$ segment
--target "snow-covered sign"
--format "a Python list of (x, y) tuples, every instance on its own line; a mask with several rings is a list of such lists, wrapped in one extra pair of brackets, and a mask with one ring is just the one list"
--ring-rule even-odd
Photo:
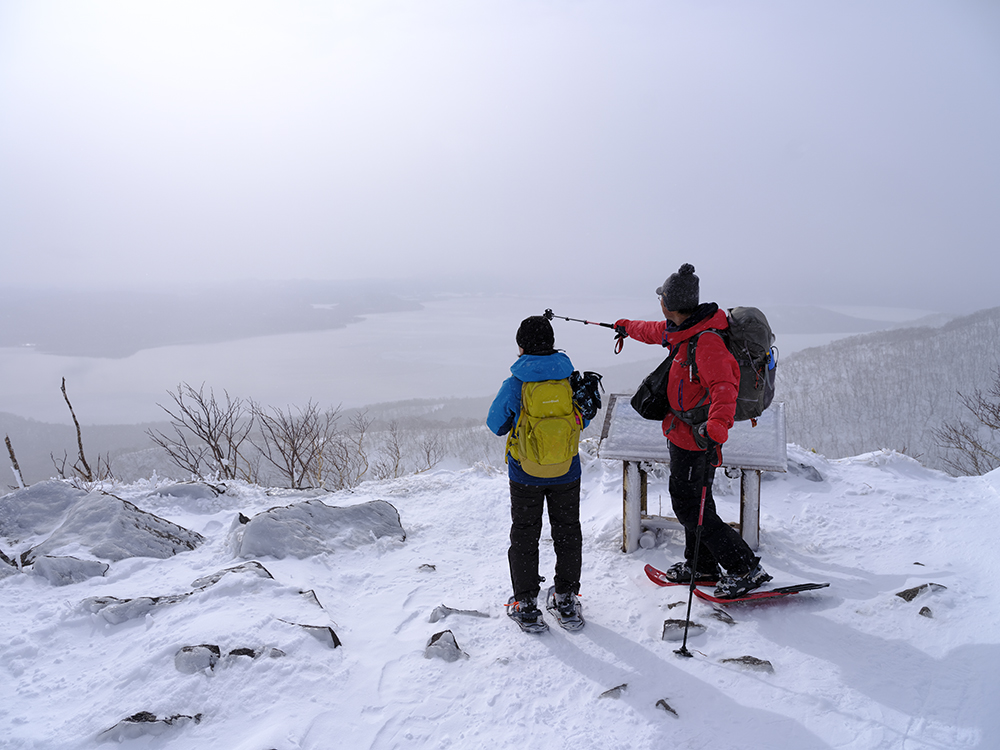
[[(599, 454), (602, 459), (610, 459), (669, 463), (668, 445), (663, 435), (660, 421), (643, 419), (630, 405), (631, 394), (611, 394), (605, 417)], [(723, 465), (733, 468), (784, 472), (787, 468), (787, 455), (784, 404), (776, 401), (757, 420), (756, 427), (749, 421), (735, 423), (723, 448)]]
[[(669, 463), (669, 449), (659, 421), (643, 419), (630, 405), (631, 394), (611, 394), (606, 412), (599, 452), (600, 459), (623, 460), (623, 551), (630, 553), (639, 548), (644, 526), (648, 529), (679, 526), (677, 519), (646, 515), (646, 473), (642, 463)], [(723, 466), (741, 471), (740, 529), (742, 536), (752, 548), (756, 549), (759, 543), (760, 471), (787, 472), (787, 452), (784, 404), (776, 401), (755, 422), (747, 421), (735, 423), (722, 450)]]

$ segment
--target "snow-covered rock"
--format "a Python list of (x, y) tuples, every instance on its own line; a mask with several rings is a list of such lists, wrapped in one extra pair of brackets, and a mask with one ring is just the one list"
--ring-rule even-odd
[(292, 557), (301, 559), (324, 553), (356, 548), (386, 537), (402, 541), (406, 538), (397, 510), (390, 503), (380, 500), (344, 507), (329, 506), (316, 498), (284, 507), (272, 508), (249, 519), (247, 523), (234, 523), (232, 545), (237, 556), (243, 558), (264, 557), (281, 558)]
[(424, 651), (424, 656), (429, 659), (434, 658), (443, 660), (447, 662), (454, 662), (463, 659), (471, 658), (459, 646), (452, 630), (446, 630), (432, 635)]
[(192, 550), (205, 540), (201, 535), (138, 508), (129, 502), (103, 492), (91, 492), (80, 499), (68, 509), (61, 524), (51, 532), (45, 541), (33, 547), (29, 554), (29, 560), (39, 556), (57, 554), (65, 550), (74, 550), (81, 546), (95, 557), (112, 561), (133, 557), (167, 558), (180, 552)]
[(60, 586), (81, 582), (90, 578), (104, 576), (110, 567), (108, 564), (95, 560), (86, 560), (70, 556), (52, 556), (44, 555), (35, 559), (32, 568), (32, 573), (45, 579), (54, 585)]

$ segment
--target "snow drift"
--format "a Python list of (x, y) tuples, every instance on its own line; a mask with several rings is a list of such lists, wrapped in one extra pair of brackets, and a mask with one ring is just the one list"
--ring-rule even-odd
[[(588, 624), (581, 632), (528, 637), (503, 615), (509, 587), (506, 558), (510, 506), (506, 476), (489, 466), (432, 472), (331, 494), (272, 491), (235, 482), (217, 491), (141, 483), (105, 488), (123, 503), (105, 510), (114, 517), (130, 504), (204, 540), (168, 556), (96, 557), (89, 525), (65, 525), (85, 498), (109, 497), (54, 481), (0, 498), (0, 545), (11, 564), (0, 561), (1, 642), (0, 731), (5, 748), (88, 750), (111, 740), (131, 748), (319, 749), (484, 747), (529, 744), (564, 749), (694, 747), (787, 750), (814, 748), (935, 750), (1000, 746), (1000, 634), (994, 525), (1000, 505), (1000, 474), (954, 479), (898, 454), (881, 452), (833, 461), (789, 445), (790, 471), (762, 483), (761, 556), (776, 585), (829, 580), (830, 588), (771, 604), (712, 606), (696, 599), (691, 618), (704, 627), (688, 641), (695, 658), (679, 659), (664, 634), (665, 622), (684, 618), (686, 590), (657, 588), (643, 574), (644, 563), (663, 569), (682, 554), (680, 534), (660, 531), (654, 548), (621, 554), (621, 465), (584, 456), (582, 515), (585, 535), (582, 599)], [(20, 558), (63, 528), (58, 552), (109, 566), (104, 574), (56, 585), (38, 571), (43, 556)], [(234, 527), (244, 529), (278, 504), (292, 520), (274, 538), (290, 540), (248, 560), (233, 545)], [(378, 519), (379, 531), (316, 531), (327, 512), (318, 503)], [(720, 475), (717, 502), (725, 518), (738, 514), (735, 485)], [(650, 473), (650, 510), (669, 505), (663, 472)], [(101, 536), (114, 550), (130, 547), (132, 531), (119, 523)], [(554, 557), (544, 538), (541, 574), (550, 576)]]

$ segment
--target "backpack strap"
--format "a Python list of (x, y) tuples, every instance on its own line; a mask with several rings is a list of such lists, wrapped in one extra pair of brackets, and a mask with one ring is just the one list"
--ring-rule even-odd
[(685, 365), (690, 369), (690, 380), (693, 382), (698, 382), (698, 372), (696, 360), (697, 342), (704, 333), (714, 333), (722, 339), (724, 345), (728, 347), (725, 335), (721, 330), (709, 328), (698, 333), (688, 341), (687, 358)]
[[(704, 395), (695, 406), (688, 410), (680, 411), (671, 408), (670, 410), (676, 418), (692, 427), (707, 421), (709, 411), (711, 404), (709, 392), (706, 388)], [(726, 341), (723, 332), (717, 329), (705, 329), (697, 334), (688, 341), (687, 354), (687, 360), (682, 364), (689, 368), (689, 379), (693, 382), (698, 382), (698, 373), (696, 360), (697, 342), (704, 333), (714, 333), (720, 337), (725, 345)]]

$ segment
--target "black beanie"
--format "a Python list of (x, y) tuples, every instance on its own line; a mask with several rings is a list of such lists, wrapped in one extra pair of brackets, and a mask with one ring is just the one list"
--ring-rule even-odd
[(671, 311), (687, 311), (696, 309), (699, 304), (699, 279), (695, 272), (695, 268), (690, 264), (684, 263), (677, 272), (669, 276), (662, 286), (657, 289), (656, 293), (662, 297), (665, 308)]
[(550, 354), (554, 349), (554, 332), (548, 319), (543, 316), (532, 316), (522, 320), (516, 335), (516, 342), (525, 354)]

